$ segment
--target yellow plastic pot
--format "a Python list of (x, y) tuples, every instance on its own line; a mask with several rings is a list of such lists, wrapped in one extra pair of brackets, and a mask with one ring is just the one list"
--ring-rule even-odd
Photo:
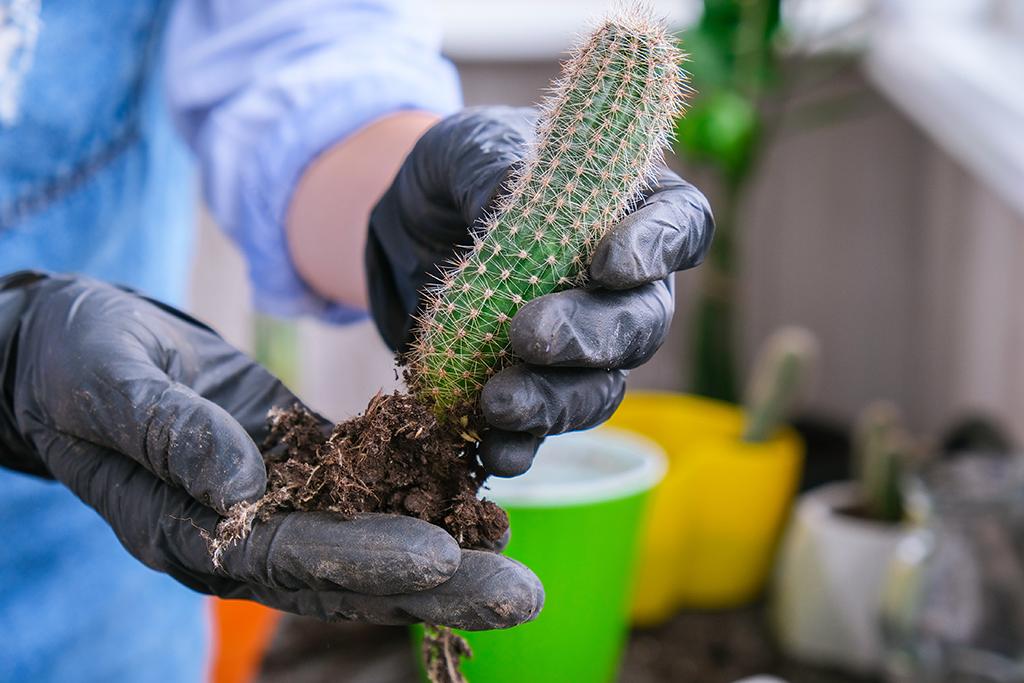
[(731, 608), (748, 602), (759, 594), (769, 574), (775, 548), (796, 489), (803, 457), (803, 446), (795, 432), (787, 428), (769, 442), (752, 444), (740, 440), (743, 416), (737, 406), (698, 397), (671, 393), (630, 392), (608, 424), (616, 428), (632, 430), (660, 444), (669, 458), (669, 471), (652, 493), (634, 591), (632, 614), (634, 623), (645, 627), (663, 622), (682, 607), (709, 609)]

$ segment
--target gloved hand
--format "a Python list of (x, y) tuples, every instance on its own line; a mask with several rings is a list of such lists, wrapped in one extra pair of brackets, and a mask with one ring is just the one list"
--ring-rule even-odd
[[(595, 426), (612, 415), (624, 392), (626, 371), (648, 361), (665, 339), (674, 309), (672, 273), (700, 264), (709, 247), (714, 225), (708, 202), (700, 192), (664, 167), (642, 203), (603, 239), (590, 263), (588, 287), (546, 295), (524, 305), (512, 320), (510, 336), (513, 351), (524, 362), (496, 374), (484, 387), (480, 406), (490, 428), (483, 437), (481, 460), (493, 475), (512, 476), (527, 471), (543, 436)], [(533, 136), (535, 113), (532, 109), (491, 107), (464, 110), (440, 122), (421, 138), (372, 213), (366, 256), (371, 309), (379, 330), (391, 348), (402, 349), (410, 341), (413, 317), (421, 305), (420, 292), (459, 247), (470, 243), (469, 229), (492, 203), (512, 165), (520, 163)]]
[(110, 523), (124, 547), (147, 566), (166, 573), (195, 590), (224, 597), (252, 599), (279, 609), (326, 619), (351, 619), (383, 624), (411, 623), (419, 620), (471, 629), (508, 627), (535, 617), (544, 598), (540, 583), (527, 568), (497, 554), (463, 550), (442, 528), (408, 517), (372, 515), (346, 522), (329, 513), (296, 512), (276, 515), (223, 554), (221, 567), (215, 568), (199, 530), (213, 531), (221, 513), (233, 504), (258, 498), (266, 487), (266, 469), (256, 443), (263, 441), (268, 408), (296, 404), (296, 398), (276, 379), (200, 323), (174, 310), (91, 279), (19, 273), (0, 281), (0, 464), (59, 480)]

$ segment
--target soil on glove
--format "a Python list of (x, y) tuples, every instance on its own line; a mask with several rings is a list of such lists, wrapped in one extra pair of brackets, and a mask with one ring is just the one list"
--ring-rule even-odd
[(507, 515), (499, 506), (476, 496), (486, 477), (475, 456), (473, 431), (439, 421), (431, 409), (404, 393), (387, 394), (377, 394), (370, 402), (365, 413), (335, 426), (329, 435), (324, 433), (317, 417), (300, 406), (272, 410), (269, 419), (270, 432), (262, 448), (268, 471), (267, 494), (257, 502), (239, 504), (222, 520), (210, 545), (216, 562), (225, 548), (248, 534), (254, 521), (265, 520), (275, 512), (292, 510), (329, 511), (348, 519), (367, 512), (395, 513), (419, 518), (444, 528), (464, 547), (492, 547), (508, 529)]

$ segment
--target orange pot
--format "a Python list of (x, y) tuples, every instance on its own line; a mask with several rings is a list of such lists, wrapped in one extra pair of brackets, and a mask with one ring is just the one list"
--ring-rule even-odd
[(244, 600), (223, 600), (215, 598), (210, 601), (213, 620), (213, 652), (210, 683), (247, 683), (255, 679), (281, 613), (257, 603)]

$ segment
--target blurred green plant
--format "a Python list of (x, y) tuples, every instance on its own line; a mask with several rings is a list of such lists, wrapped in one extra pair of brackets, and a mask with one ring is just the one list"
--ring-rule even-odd
[(868, 405), (862, 412), (858, 420), (855, 433), (855, 462), (862, 498), (863, 512), (873, 519), (886, 522), (899, 522), (904, 516), (904, 507), (901, 486), (902, 474), (911, 463), (913, 448), (911, 438), (903, 425), (898, 408), (891, 401), (879, 400)]
[(682, 34), (682, 44), (690, 56), (689, 67), (697, 94), (687, 114), (678, 120), (676, 151), (686, 161), (711, 168), (720, 179), (721, 195), (715, 201), (716, 236), (703, 269), (704, 281), (696, 312), (694, 330), (691, 387), (695, 393), (733, 402), (738, 399), (734, 349), (734, 298), (732, 282), (735, 269), (738, 212), (762, 149), (765, 125), (764, 99), (779, 87), (780, 54), (777, 46), (781, 27), (781, 0), (704, 0), (702, 17), (696, 26)]
[(805, 328), (794, 326), (786, 326), (775, 331), (762, 345), (753, 366), (747, 386), (744, 404), (745, 422), (742, 440), (754, 443), (765, 442), (772, 438), (807, 392), (816, 371), (820, 354), (818, 341), (814, 334)]
[(252, 320), (253, 354), (255, 359), (278, 377), (293, 390), (297, 389), (300, 376), (299, 344), (297, 322), (281, 319), (256, 312)]

